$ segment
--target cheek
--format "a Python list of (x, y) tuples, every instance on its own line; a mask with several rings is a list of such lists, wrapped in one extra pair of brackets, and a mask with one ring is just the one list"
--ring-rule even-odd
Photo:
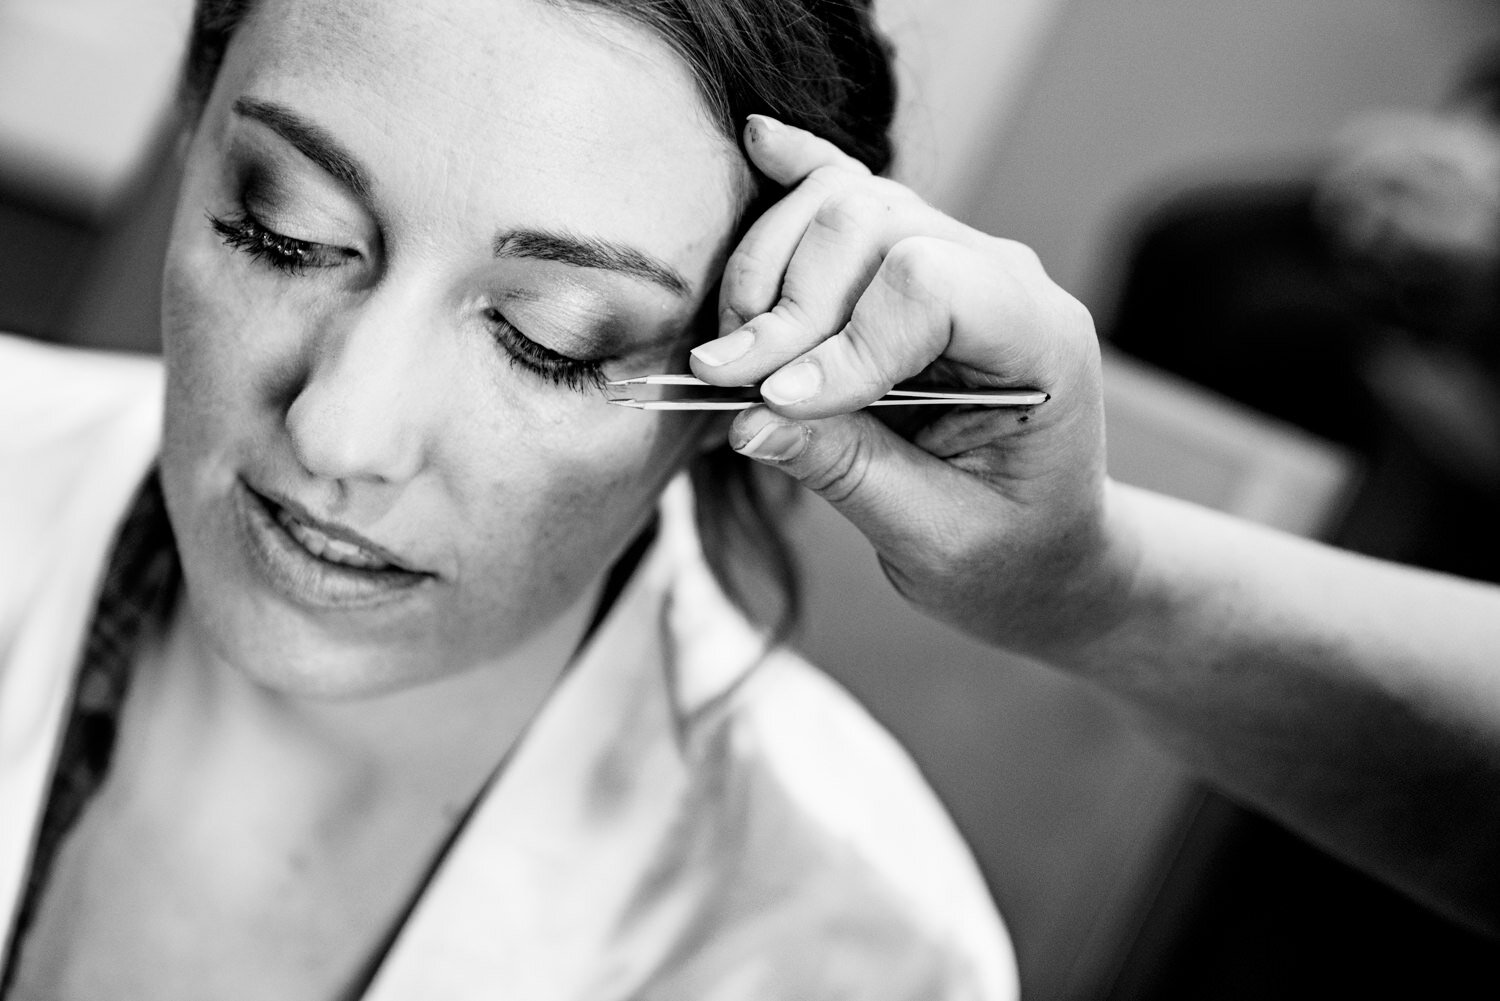
[(231, 320), (225, 302), (211, 292), (212, 286), (204, 280), (203, 269), (183, 245), (180, 233), (173, 241), (164, 273), (163, 287), (162, 342), (167, 375), (166, 438), (164, 460), (171, 462), (180, 450), (200, 444), (214, 426), (223, 423), (234, 390), (226, 376), (234, 370), (234, 353), (218, 334)]
[(436, 634), (444, 637), (452, 659), (475, 660), (550, 621), (601, 579), (650, 520), (662, 486), (680, 466), (681, 428), (661, 427), (653, 417), (628, 412), (621, 415), (638, 419), (621, 423), (597, 406), (584, 406), (569, 419), (557, 419), (516, 438), (492, 439), (482, 471), (471, 464), (472, 506), (457, 523), (467, 525), (457, 601), (444, 604)]
[(503, 449), (491, 449), (491, 461), (483, 475), (487, 485), (472, 522), (486, 526), (484, 551), (525, 565), (524, 569), (579, 586), (614, 560), (650, 518), (661, 490), (692, 453), (696, 437), (688, 415), (669, 415), (679, 422), (596, 404), (583, 407), (569, 419), (543, 427), (535, 427)]
[(165, 267), (163, 285), (163, 349), (169, 379), (175, 391), (205, 405), (232, 400), (234, 386), (244, 384), (245, 363), (252, 361), (249, 349), (253, 342), (247, 333), (248, 322), (255, 312), (237, 283), (223, 273), (223, 269), (212, 257), (212, 249), (199, 246), (203, 241), (176, 235)]
[(163, 277), (162, 339), (168, 391), (166, 421), (169, 444), (185, 439), (204, 439), (227, 431), (250, 431), (255, 415), (270, 414), (279, 397), (287, 394), (295, 377), (299, 345), (305, 336), (297, 310), (255, 288), (213, 236), (178, 229), (170, 247)]

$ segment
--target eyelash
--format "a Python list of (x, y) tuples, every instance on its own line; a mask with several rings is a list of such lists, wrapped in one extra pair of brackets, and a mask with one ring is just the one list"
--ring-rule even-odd
[[(290, 275), (300, 275), (308, 269), (333, 266), (337, 262), (316, 259), (319, 252), (337, 253), (343, 258), (357, 256), (352, 252), (286, 236), (269, 229), (247, 211), (241, 210), (237, 215), (227, 217), (209, 216), (210, 223), (224, 244), (279, 272)], [(561, 386), (580, 392), (603, 389), (605, 380), (601, 360), (582, 360), (560, 354), (530, 339), (493, 307), (485, 310), (485, 318), (491, 326), (494, 338), (513, 365)]]
[(583, 360), (564, 355), (545, 347), (530, 339), (506, 319), (498, 310), (492, 307), (485, 310), (485, 317), (493, 329), (495, 339), (505, 351), (512, 365), (542, 377), (555, 384), (579, 392), (604, 389), (603, 360)]
[[(209, 216), (210, 223), (225, 245), (245, 253), (253, 259), (285, 274), (301, 274), (309, 268), (329, 267), (358, 254), (352, 251), (327, 246), (279, 234), (269, 229), (247, 211), (241, 210), (238, 214), (227, 217)], [(339, 260), (323, 259), (319, 256), (336, 255)]]

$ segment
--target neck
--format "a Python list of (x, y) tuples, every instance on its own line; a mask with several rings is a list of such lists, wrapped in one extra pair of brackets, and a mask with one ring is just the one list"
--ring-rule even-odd
[(150, 669), (142, 672), (139, 698), (155, 706), (156, 724), (175, 736), (163, 740), (220, 782), (228, 772), (275, 797), (302, 795), (332, 811), (349, 811), (351, 801), (396, 803), (414, 798), (450, 811), (469, 803), (520, 736), (566, 668), (582, 639), (599, 594), (598, 585), (586, 589), (568, 610), (512, 652), (455, 674), (382, 695), (336, 701), (302, 698), (265, 688), (214, 652), (185, 600), (179, 604)]

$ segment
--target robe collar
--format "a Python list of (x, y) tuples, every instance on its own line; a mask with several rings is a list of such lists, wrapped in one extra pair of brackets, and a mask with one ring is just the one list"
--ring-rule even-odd
[[(672, 940), (670, 906), (656, 919), (624, 921), (625, 911), (635, 912), (641, 867), (650, 865), (688, 784), (694, 721), (735, 688), (766, 653), (766, 638), (731, 607), (703, 561), (687, 476), (678, 476), (663, 494), (659, 534), (633, 576), (533, 722), (505, 769), (477, 806), (388, 952), (366, 996), (370, 999), (520, 997), (533, 1001), (586, 995), (586, 983), (614, 965), (643, 967)], [(159, 423), (139, 414), (115, 429), (119, 441), (94, 464), (73, 508), (60, 513), (48, 540), (54, 553), (7, 643), (0, 643), (0, 816), (7, 818), (0, 840), (0, 899), (8, 942), (57, 748), (69, 709), (73, 675), (118, 522), (157, 451)]]

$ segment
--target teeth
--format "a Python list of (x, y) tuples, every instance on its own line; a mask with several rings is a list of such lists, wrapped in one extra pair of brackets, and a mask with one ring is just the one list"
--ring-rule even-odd
[(301, 545), (316, 556), (329, 562), (364, 569), (388, 569), (391, 565), (356, 545), (333, 538), (297, 520), (283, 509), (277, 511), (277, 520)]

